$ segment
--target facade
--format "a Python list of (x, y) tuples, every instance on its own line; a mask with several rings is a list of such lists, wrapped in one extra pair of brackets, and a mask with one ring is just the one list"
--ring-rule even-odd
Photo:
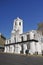
[(4, 46), (6, 38), (0, 33), (0, 52), (4, 52)]
[(5, 44), (5, 48), (4, 52), (7, 53), (15, 53), (20, 54), (21, 53), (25, 54), (27, 49), (28, 51), (28, 53), (32, 55), (37, 53), (38, 54), (42, 54), (43, 50), (43, 39), (42, 32), (37, 30), (31, 30), (25, 33), (23, 33), (23, 20), (17, 17), (17, 19), (15, 19), (13, 24), (13, 28), (11, 32), (11, 36), (10, 39), (7, 40), (7, 38)]

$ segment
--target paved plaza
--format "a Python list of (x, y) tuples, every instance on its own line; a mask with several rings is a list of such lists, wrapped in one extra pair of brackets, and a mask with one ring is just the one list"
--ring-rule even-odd
[(12, 54), (4, 53), (0, 53), (0, 65), (43, 65), (43, 56), (30, 56), (22, 55)]

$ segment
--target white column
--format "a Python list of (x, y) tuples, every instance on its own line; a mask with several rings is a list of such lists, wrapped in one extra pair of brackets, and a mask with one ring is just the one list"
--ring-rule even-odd
[[(35, 41), (30, 41), (30, 48), (29, 52), (30, 54), (34, 54), (35, 52)], [(34, 39), (34, 32), (32, 30), (30, 33), (30, 40)]]
[(31, 31), (30, 34), (30, 40), (34, 39), (34, 32)]
[(29, 52), (30, 54), (34, 54), (35, 52), (35, 42), (33, 41), (31, 42), (30, 43), (30, 48)]
[(5, 45), (5, 49), (4, 52), (7, 52), (7, 47)]

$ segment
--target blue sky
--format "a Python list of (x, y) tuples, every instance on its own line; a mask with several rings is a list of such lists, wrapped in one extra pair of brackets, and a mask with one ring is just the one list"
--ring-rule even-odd
[(37, 24), (42, 21), (43, 21), (43, 0), (0, 0), (0, 32), (7, 38), (9, 38), (11, 34), (11, 31), (13, 27), (13, 20), (18, 17), (21, 17), (19, 18), (23, 19), (24, 23), (24, 32), (26, 32), (33, 29), (37, 29)]

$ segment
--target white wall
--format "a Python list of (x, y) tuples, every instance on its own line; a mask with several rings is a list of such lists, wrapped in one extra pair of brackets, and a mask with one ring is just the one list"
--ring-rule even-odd
[(38, 41), (36, 44), (36, 52), (38, 52), (38, 54), (42, 54), (41, 47), (40, 41), (39, 43)]
[(34, 54), (35, 52), (35, 42), (33, 41), (31, 42), (30, 43), (30, 48), (29, 52), (30, 54)]

